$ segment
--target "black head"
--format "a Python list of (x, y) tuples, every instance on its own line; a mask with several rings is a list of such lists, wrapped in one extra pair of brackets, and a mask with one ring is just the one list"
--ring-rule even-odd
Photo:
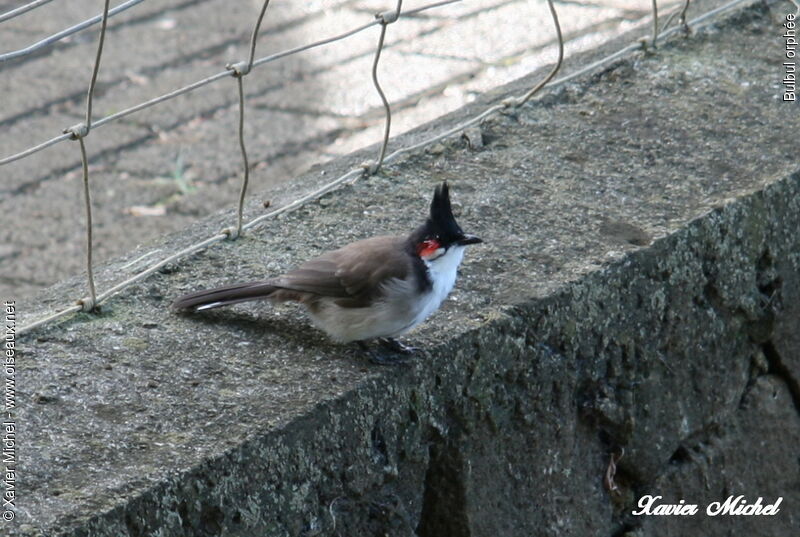
[(412, 235), (411, 239), (416, 253), (422, 257), (427, 257), (426, 254), (431, 255), (441, 250), (445, 251), (453, 245), (462, 246), (479, 243), (483, 241), (476, 236), (465, 234), (456, 221), (452, 211), (447, 182), (445, 181), (436, 187), (430, 209), (429, 216), (424, 225), (417, 229)]

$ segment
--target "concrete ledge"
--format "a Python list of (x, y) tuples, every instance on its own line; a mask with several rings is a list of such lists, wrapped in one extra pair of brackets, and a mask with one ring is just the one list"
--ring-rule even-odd
[[(280, 535), (403, 535), (436, 536), (740, 534), (787, 535), (799, 526), (797, 474), (800, 334), (800, 170), (796, 138), (800, 123), (795, 107), (778, 101), (781, 22), (789, 3), (747, 8), (709, 30), (619, 63), (584, 82), (559, 89), (513, 116), (498, 117), (482, 125), (483, 147), (475, 151), (458, 139), (407, 160), (246, 236), (171, 267), (113, 300), (95, 318), (83, 314), (20, 340), (20, 510), (9, 535), (127, 536)], [(171, 298), (190, 289), (276, 273), (324, 250), (381, 230), (409, 231), (423, 214), (433, 184), (449, 179), (464, 228), (485, 237), (486, 244), (469, 252), (457, 288), (445, 308), (408, 340), (428, 350), (407, 368), (370, 367), (350, 349), (329, 344), (295, 309), (250, 305), (206, 315), (177, 316), (165, 309)], [(723, 500), (730, 494), (783, 500), (784, 509), (775, 517), (632, 517), (632, 506), (646, 493), (694, 503)], [(231, 220), (228, 213), (210, 219), (160, 245), (165, 252), (217, 230)], [(78, 294), (81, 283), (73, 280), (46, 293), (43, 308)], [(603, 485), (611, 453), (624, 449), (610, 494)], [(104, 268), (98, 280), (115, 280), (135, 253)], [(275, 191), (272, 201), (279, 205), (289, 194)], [(319, 182), (319, 170), (303, 181)]]

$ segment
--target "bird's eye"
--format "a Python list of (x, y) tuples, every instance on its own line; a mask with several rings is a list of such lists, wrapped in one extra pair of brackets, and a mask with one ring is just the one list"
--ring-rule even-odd
[(435, 253), (441, 246), (438, 240), (434, 239), (428, 239), (420, 243), (417, 248), (417, 252), (420, 257), (427, 257)]

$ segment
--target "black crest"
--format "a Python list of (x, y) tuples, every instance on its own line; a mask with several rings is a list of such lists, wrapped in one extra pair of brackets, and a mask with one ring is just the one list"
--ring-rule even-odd
[(448, 183), (445, 181), (436, 187), (430, 209), (430, 214), (429, 219), (431, 230), (438, 235), (447, 243), (455, 241), (464, 236), (463, 232), (457, 223), (453, 214), (450, 201)]
[(407, 239), (407, 248), (409, 252), (418, 256), (420, 246), (425, 246), (426, 241), (435, 240), (441, 247), (448, 248), (453, 245), (464, 246), (483, 242), (480, 238), (465, 234), (457, 223), (453, 214), (449, 194), (449, 189), (446, 180), (436, 187), (430, 209), (429, 215), (424, 224), (412, 232)]

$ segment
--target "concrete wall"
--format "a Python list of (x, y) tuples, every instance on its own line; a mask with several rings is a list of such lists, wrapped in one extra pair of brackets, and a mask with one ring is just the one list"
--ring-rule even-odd
[[(796, 152), (800, 115), (776, 98), (786, 3), (744, 9), (711, 29), (626, 60), (578, 83), (558, 89), (516, 114), (497, 117), (482, 125), (483, 148), (472, 149), (456, 138), (248, 234), (174, 265), (112, 300), (98, 316), (81, 315), (25, 337), (20, 398), (20, 509), (10, 535), (122, 536), (311, 535), (527, 536), (532, 535), (791, 535), (799, 526), (800, 301), (800, 166)], [(174, 296), (192, 289), (276, 273), (322, 251), (381, 230), (409, 231), (424, 214), (432, 187), (449, 179), (462, 226), (487, 240), (469, 251), (456, 290), (442, 311), (407, 339), (425, 350), (407, 366), (373, 367), (355, 350), (331, 344), (294, 309), (252, 305), (196, 316), (177, 316), (165, 307)], [(782, 497), (781, 511), (773, 517), (706, 517), (703, 506), (733, 494), (770, 503)], [(702, 506), (694, 517), (631, 516), (644, 494)], [(231, 217), (216, 216), (158, 245), (166, 252), (221, 228)], [(66, 282), (43, 296), (43, 309), (80, 293), (81, 281)], [(99, 284), (116, 279), (139, 251), (102, 269)], [(612, 455), (623, 451), (610, 493), (604, 485)], [(445, 127), (470, 112), (466, 109), (410, 136)], [(494, 101), (531, 83), (528, 78), (486, 98)], [(330, 175), (364, 158), (357, 155), (328, 169)], [(285, 190), (268, 194), (278, 205), (291, 195)], [(302, 180), (309, 186), (322, 180), (317, 169)]]

